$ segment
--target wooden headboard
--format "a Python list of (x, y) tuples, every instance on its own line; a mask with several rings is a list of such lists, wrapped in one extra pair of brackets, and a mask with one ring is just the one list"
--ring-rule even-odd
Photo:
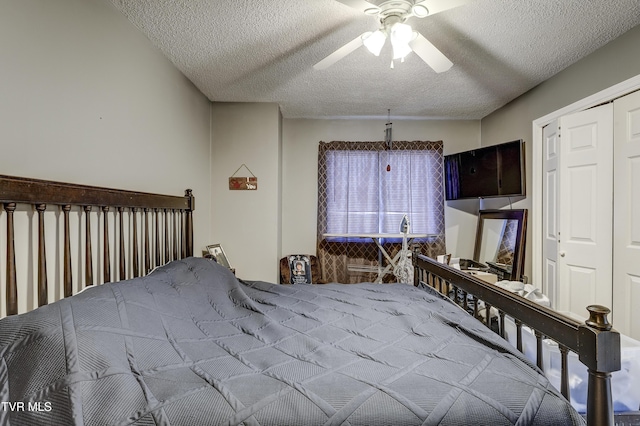
[[(6, 247), (0, 247), (0, 252), (7, 252), (4, 275), (6, 315), (18, 314), (18, 285), (29, 286), (29, 276), (37, 275), (37, 306), (48, 304), (47, 244), (51, 244), (45, 235), (52, 234), (45, 227), (45, 212), (54, 210), (56, 214), (55, 236), (61, 242), (53, 241), (54, 249), (60, 248), (61, 253), (50, 261), (61, 260), (61, 284), (65, 297), (72, 295), (74, 286), (78, 288), (145, 275), (155, 267), (170, 261), (193, 255), (193, 224), (194, 196), (188, 188), (183, 196), (172, 196), (0, 175), (0, 201), (3, 205), (0, 215), (6, 215), (6, 234), (0, 233), (0, 245), (5, 239)], [(19, 277), (16, 259), (15, 241), (18, 234), (25, 234), (33, 240), (27, 244), (34, 247), (33, 251), (27, 250), (25, 257), (34, 257), (29, 262), (37, 265), (37, 274), (27, 273), (28, 277)], [(26, 213), (28, 222), (34, 222), (25, 232), (17, 233), (14, 216), (18, 212)], [(70, 223), (71, 211), (79, 224), (72, 230)], [(73, 270), (83, 270), (82, 276), (74, 277)], [(112, 260), (119, 265), (113, 271)], [(34, 228), (37, 220), (37, 232), (28, 230)], [(19, 257), (18, 263), (28, 261)], [(110, 235), (110, 222), (114, 229)], [(103, 272), (99, 277), (97, 271)]]

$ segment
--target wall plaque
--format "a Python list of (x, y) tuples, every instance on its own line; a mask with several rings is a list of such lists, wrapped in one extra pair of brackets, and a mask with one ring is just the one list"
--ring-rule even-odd
[[(229, 190), (257, 190), (258, 186), (258, 182), (257, 178), (245, 164), (242, 164), (232, 175), (229, 179)], [(236, 176), (239, 170), (244, 167), (252, 176)]]

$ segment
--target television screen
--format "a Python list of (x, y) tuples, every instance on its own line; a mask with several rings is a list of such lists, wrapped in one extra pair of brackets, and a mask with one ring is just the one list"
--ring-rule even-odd
[(445, 194), (447, 200), (470, 198), (503, 197), (525, 195), (524, 170), (524, 143), (521, 139), (505, 143), (445, 156), (444, 160), (445, 172)]

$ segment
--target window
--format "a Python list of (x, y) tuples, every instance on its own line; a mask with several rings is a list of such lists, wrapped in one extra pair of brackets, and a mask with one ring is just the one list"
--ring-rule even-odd
[(375, 234), (382, 233), (399, 234), (402, 217), (407, 213), (411, 224), (411, 232), (439, 236), (444, 233), (444, 220), (442, 162), (442, 142), (394, 142), (393, 150), (388, 150), (382, 142), (333, 142), (321, 144), (319, 155), (319, 234)]

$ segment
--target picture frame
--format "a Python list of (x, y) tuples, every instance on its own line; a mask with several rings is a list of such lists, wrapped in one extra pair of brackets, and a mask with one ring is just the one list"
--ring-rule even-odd
[(288, 261), (290, 270), (290, 284), (300, 284), (305, 283), (310, 284), (312, 283), (311, 276), (311, 267), (310, 258), (305, 255), (292, 255), (288, 257)]
[(213, 244), (206, 247), (209, 254), (216, 262), (230, 269), (232, 269), (230, 265), (227, 257), (221, 245), (222, 244)]

